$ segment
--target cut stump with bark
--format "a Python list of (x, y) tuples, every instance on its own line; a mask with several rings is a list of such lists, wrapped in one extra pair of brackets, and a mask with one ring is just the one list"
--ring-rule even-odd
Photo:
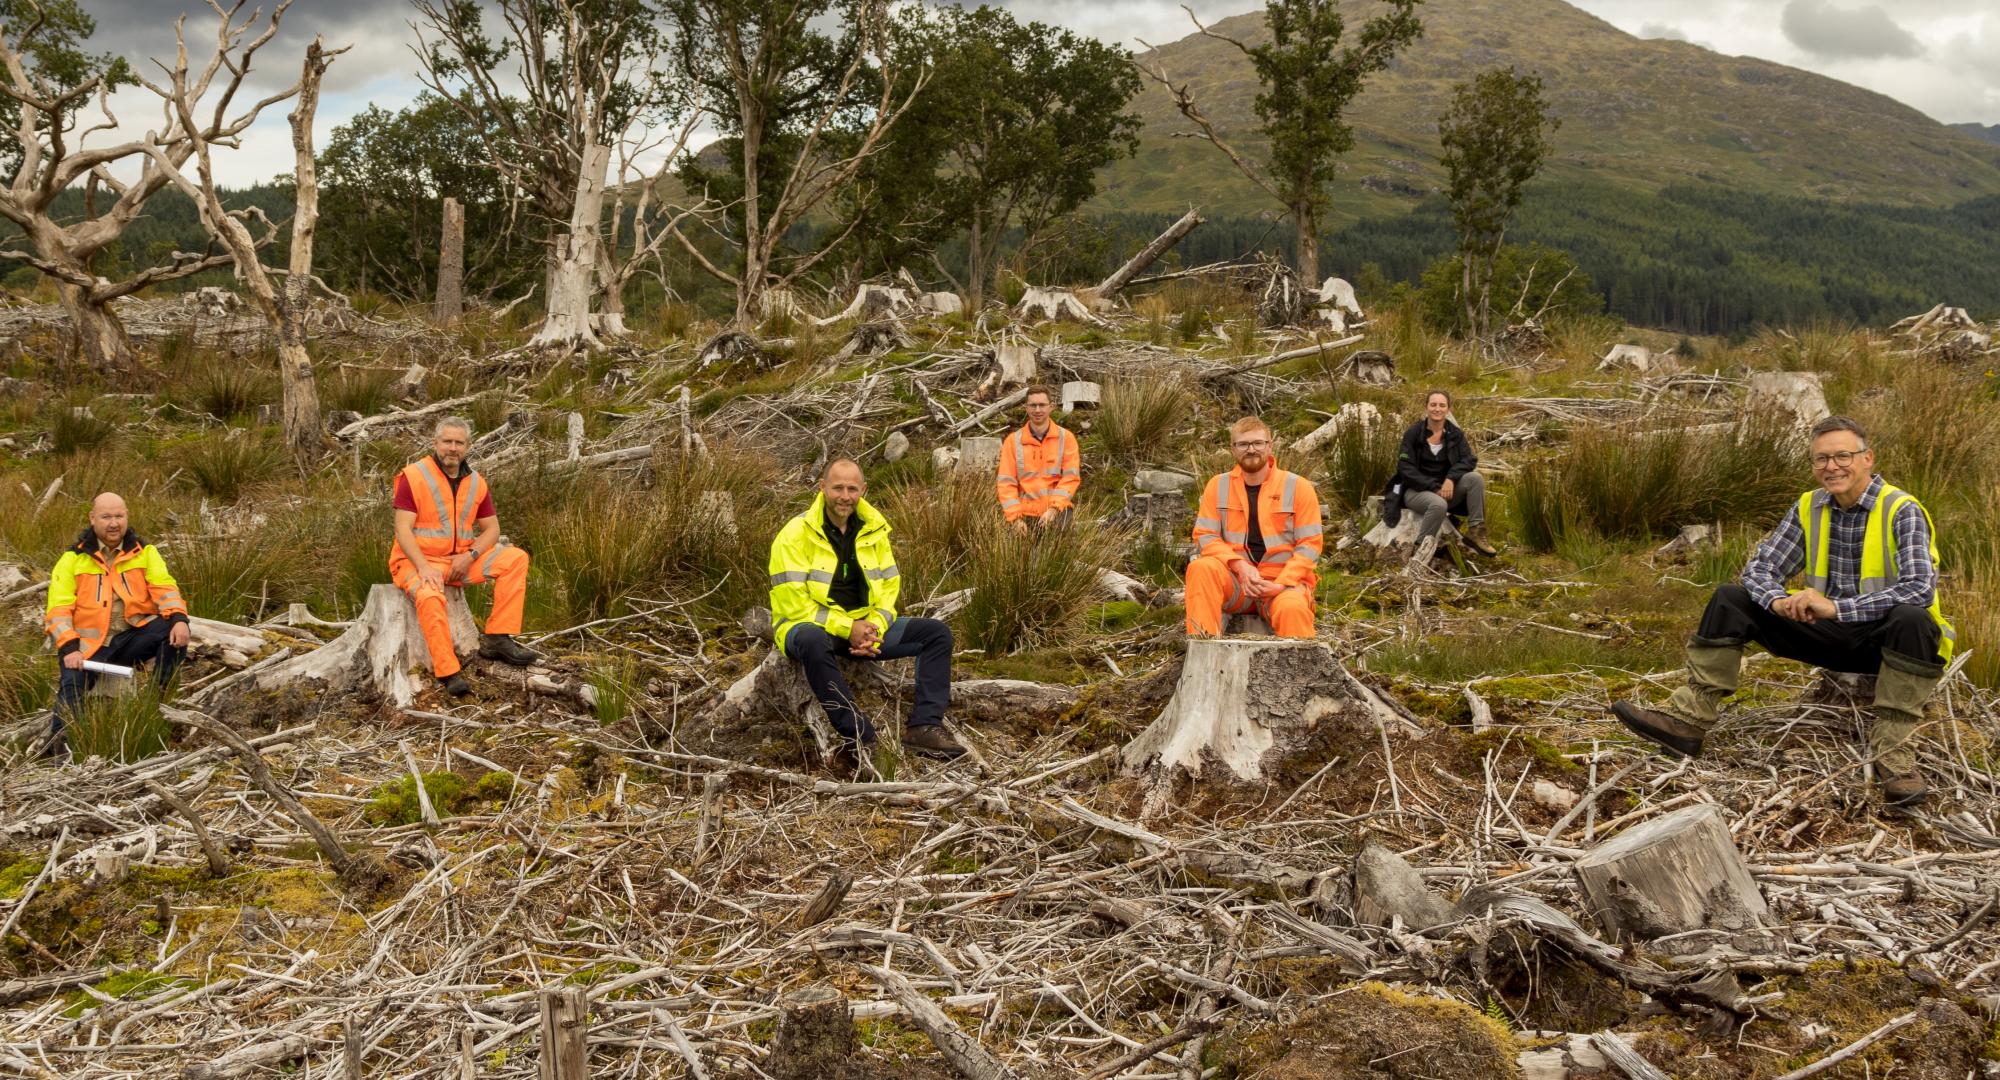
[(1069, 319), (1094, 324), (1102, 324), (1101, 320), (1076, 293), (1066, 289), (1051, 287), (1029, 286), (1015, 309), (1015, 316), (1020, 321)]
[[(319, 681), (331, 690), (373, 689), (400, 707), (408, 707), (421, 685), (412, 671), (430, 672), (429, 656), (413, 602), (402, 590), (390, 584), (373, 585), (361, 613), (339, 638), (311, 652), (274, 666), (256, 677), (258, 686), (271, 687), (307, 680)], [(478, 649), (479, 630), (459, 588), (446, 588), (446, 601), (454, 645), (462, 660)]]
[(1284, 762), (1314, 750), (1331, 731), (1371, 732), (1378, 724), (1401, 720), (1370, 689), (1346, 672), (1327, 645), (1308, 639), (1227, 639), (1191, 638), (1175, 693), (1159, 716), (1124, 748), (1120, 762), (1127, 775), (1152, 774), (1155, 785), (1147, 807), (1155, 812), (1181, 778), (1259, 783), (1272, 777)]
[(856, 1049), (852, 1018), (846, 998), (835, 988), (820, 983), (785, 994), (774, 1003), (781, 1012), (769, 1055), (761, 1067), (777, 1080), (814, 1080), (839, 1074)]
[(1709, 928), (1740, 935), (1771, 925), (1770, 912), (1736, 846), (1719, 808), (1702, 803), (1635, 825), (1584, 855), (1576, 864), (1577, 875), (1596, 919), (1607, 933), (1623, 940), (1649, 939)]

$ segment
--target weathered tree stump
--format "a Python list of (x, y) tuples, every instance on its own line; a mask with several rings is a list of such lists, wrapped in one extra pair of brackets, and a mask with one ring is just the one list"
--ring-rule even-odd
[(1770, 925), (1769, 910), (1733, 841), (1719, 808), (1701, 803), (1636, 825), (1590, 851), (1576, 863), (1577, 875), (1600, 925), (1608, 934), (1623, 939), (1647, 939), (1711, 928), (1739, 934)]
[[(725, 728), (739, 727), (765, 717), (792, 724), (804, 721), (823, 758), (831, 754), (841, 741), (805, 678), (803, 668), (772, 647), (754, 668), (728, 687), (703, 716), (703, 723)], [(857, 695), (870, 688), (890, 694), (897, 684), (882, 663), (838, 658), (851, 690)]]
[[(1371, 496), (1367, 502), (1367, 517), (1375, 524), (1362, 538), (1363, 543), (1379, 549), (1398, 543), (1414, 548), (1422, 516), (1405, 506), (1395, 526), (1389, 526), (1380, 520), (1379, 500), (1385, 496)], [(1436, 536), (1440, 543), (1461, 538), (1448, 515)]]
[(814, 1080), (842, 1074), (842, 1066), (855, 1052), (853, 1025), (847, 1001), (839, 991), (823, 984), (798, 989), (779, 998), (776, 1003), (781, 1013), (769, 1056), (761, 1065), (776, 1080)]
[(1029, 286), (1015, 309), (1016, 318), (1022, 321), (1071, 319), (1094, 324), (1102, 322), (1074, 292), (1062, 288)]
[[(339, 638), (311, 652), (279, 664), (255, 676), (257, 686), (270, 687), (313, 679), (332, 691), (371, 688), (402, 708), (410, 705), (420, 685), (411, 671), (429, 672), (429, 656), (412, 600), (394, 585), (373, 585), (361, 613)], [(454, 647), (462, 659), (478, 650), (479, 631), (460, 588), (445, 589)]]
[(1099, 383), (1087, 381), (1069, 381), (1062, 384), (1059, 391), (1061, 400), (1061, 411), (1066, 415), (1085, 407), (1094, 410), (1100, 407), (1102, 402), (1102, 388)]
[(1671, 357), (1671, 353), (1657, 354), (1645, 346), (1629, 344), (1617, 344), (1610, 347), (1605, 356), (1600, 359), (1597, 370), (1628, 370), (1641, 374), (1647, 373)]
[(996, 472), (1003, 440), (997, 437), (979, 436), (966, 436), (959, 439), (958, 454), (955, 467), (987, 472)]
[(1796, 372), (1777, 371), (1752, 373), (1746, 411), (1773, 411), (1790, 415), (1802, 433), (1830, 415), (1821, 384), (1821, 375), (1816, 372)]
[(1395, 380), (1395, 365), (1393, 357), (1388, 353), (1377, 350), (1362, 350), (1352, 355), (1343, 363), (1349, 374), (1359, 382), (1372, 385), (1392, 385)]
[(1309, 752), (1336, 728), (1358, 731), (1386, 723), (1401, 727), (1404, 720), (1343, 668), (1328, 646), (1312, 639), (1190, 639), (1176, 691), (1158, 718), (1125, 747), (1120, 760), (1127, 775), (1152, 774), (1155, 792), (1148, 800), (1148, 812), (1156, 812), (1179, 779), (1204, 779), (1212, 775), (1222, 781), (1257, 782), (1271, 778), (1285, 761)]
[(1353, 889), (1355, 915), (1358, 922), (1366, 925), (1389, 926), (1393, 919), (1400, 918), (1405, 929), (1420, 930), (1442, 924), (1452, 917), (1451, 905), (1428, 890), (1420, 874), (1403, 857), (1371, 841), (1355, 859)]

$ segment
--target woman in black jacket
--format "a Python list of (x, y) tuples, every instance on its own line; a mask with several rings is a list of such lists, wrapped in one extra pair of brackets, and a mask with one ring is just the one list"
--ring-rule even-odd
[(1465, 434), (1449, 417), (1452, 405), (1449, 393), (1435, 389), (1425, 396), (1425, 417), (1406, 431), (1399, 450), (1396, 483), (1400, 485), (1402, 506), (1421, 515), (1417, 542), (1437, 534), (1448, 514), (1463, 514), (1467, 523), (1463, 533), (1468, 546), (1483, 556), (1498, 554), (1489, 541), (1485, 526), (1485, 485)]

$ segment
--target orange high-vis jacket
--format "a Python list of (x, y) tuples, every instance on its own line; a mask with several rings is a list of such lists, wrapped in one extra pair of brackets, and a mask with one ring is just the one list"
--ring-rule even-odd
[(107, 558), (94, 532), (88, 531), (58, 560), (51, 573), (44, 627), (59, 654), (80, 650), (86, 659), (108, 642), (114, 600), (123, 602), (125, 620), (133, 627), (145, 626), (156, 618), (187, 621), (187, 607), (158, 550), (128, 529), (118, 549)]
[[(1302, 586), (1310, 590), (1316, 586), (1316, 563), (1322, 552), (1323, 530), (1319, 500), (1312, 482), (1273, 466), (1260, 490), (1257, 509), (1265, 553), (1258, 567), (1260, 576), (1286, 586)], [(1248, 494), (1240, 466), (1211, 478), (1203, 494), (1192, 537), (1200, 555), (1228, 561), (1248, 558)]]
[(1044, 438), (1035, 439), (1028, 424), (1009, 434), (1003, 444), (999, 455), (997, 493), (1006, 521), (1038, 516), (1049, 509), (1070, 509), (1080, 484), (1080, 456), (1076, 436), (1052, 421)]
[[(467, 465), (461, 465), (462, 476), (455, 490), (432, 456), (428, 455), (406, 466), (401, 472), (417, 505), (416, 518), (413, 528), (420, 550), (428, 557), (447, 558), (470, 549), (479, 532), (475, 516), (488, 491), (484, 478)], [(392, 564), (401, 554), (401, 547), (392, 541)]]

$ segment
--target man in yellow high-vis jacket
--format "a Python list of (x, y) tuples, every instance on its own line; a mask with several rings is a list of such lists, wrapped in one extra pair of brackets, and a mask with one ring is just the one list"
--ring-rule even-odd
[(158, 686), (164, 691), (186, 654), (190, 633), (188, 607), (158, 550), (130, 529), (127, 504), (116, 493), (104, 492), (93, 501), (87, 528), (51, 569), (44, 628), (60, 659), (49, 753), (60, 753), (64, 720), (74, 717), (97, 674), (84, 666), (89, 661), (126, 667), (152, 661)]
[[(1736, 690), (1745, 645), (1753, 640), (1774, 654), (1837, 671), (1877, 676), (1869, 750), (1887, 804), (1906, 807), (1921, 803), (1927, 793), (1911, 740), (1922, 721), (1922, 710), (1952, 654), (1956, 638), (1937, 601), (1938, 557), (1931, 518), (1914, 496), (1886, 484), (1874, 471), (1875, 457), (1859, 424), (1837, 415), (1820, 422), (1811, 432), (1810, 461), (1820, 487), (1803, 494), (1746, 565), (1739, 583), (1718, 588), (1687, 648), (1687, 683), (1656, 708), (1620, 700), (1611, 709), (1627, 729), (1687, 757), (1699, 754), (1705, 734), (1718, 721), (1720, 702)], [(1804, 588), (1790, 591), (1785, 582), (1802, 573)]]
[(866, 481), (857, 463), (843, 458), (829, 464), (812, 505), (781, 528), (772, 545), (768, 567), (774, 642), (785, 656), (800, 663), (811, 688), (833, 726), (850, 742), (833, 762), (836, 771), (855, 772), (876, 738), (874, 726), (857, 708), (835, 657), (843, 653), (856, 659), (881, 660), (915, 657), (915, 704), (905, 726), (902, 745), (925, 756), (950, 759), (965, 750), (941, 725), (949, 697), (953, 637), (943, 621), (895, 615), (901, 581), (889, 541), (890, 524), (865, 498)]

